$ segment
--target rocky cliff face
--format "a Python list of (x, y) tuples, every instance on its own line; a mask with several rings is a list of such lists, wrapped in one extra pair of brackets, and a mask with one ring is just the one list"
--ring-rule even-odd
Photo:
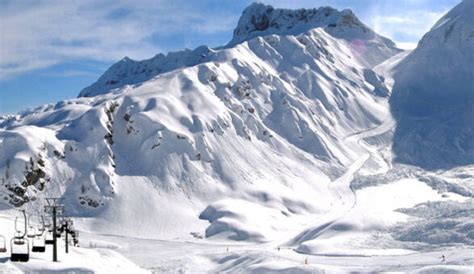
[(244, 10), (234, 31), (234, 36), (231, 43), (238, 43), (256, 36), (264, 34), (276, 33), (283, 34), (295, 33), (310, 29), (319, 27), (356, 29), (356, 30), (367, 33), (372, 31), (361, 22), (358, 19), (351, 10), (347, 10), (339, 11), (330, 7), (325, 7), (310, 9), (301, 9), (297, 10), (283, 9), (276, 9), (269, 5), (258, 3), (254, 3)]
[(363, 56), (358, 60), (368, 67), (373, 67), (395, 54), (400, 52), (392, 41), (377, 34), (361, 22), (352, 11), (348, 9), (340, 11), (330, 7), (323, 7), (311, 9), (300, 9), (296, 10), (284, 9), (276, 9), (271, 6), (258, 3), (254, 3), (244, 10), (234, 31), (234, 35), (229, 45), (234, 45), (255, 37), (271, 34), (288, 35), (295, 35), (314, 28), (322, 28), (333, 36), (351, 42), (355, 53), (356, 57)]

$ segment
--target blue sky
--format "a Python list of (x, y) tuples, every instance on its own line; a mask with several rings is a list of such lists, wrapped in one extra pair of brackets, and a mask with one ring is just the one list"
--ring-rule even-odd
[[(0, 114), (12, 114), (24, 109), (75, 97), (81, 89), (92, 83), (112, 64), (125, 56), (135, 59), (143, 59), (150, 58), (158, 53), (196, 47), (205, 44), (212, 47), (226, 44), (231, 38), (233, 30), (243, 9), (253, 1), (241, 0), (166, 0), (85, 0), (81, 1), (55, 0), (42, 1), (10, 0), (0, 0)], [(275, 0), (262, 1), (277, 7), (294, 8), (332, 6), (339, 9), (351, 8), (360, 19), (377, 32), (390, 38), (404, 48), (412, 48), (437, 19), (461, 0)]]

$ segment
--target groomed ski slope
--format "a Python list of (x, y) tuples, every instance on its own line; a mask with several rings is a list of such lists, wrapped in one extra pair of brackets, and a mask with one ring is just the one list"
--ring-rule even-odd
[[(346, 141), (353, 147), (362, 147), (362, 151), (359, 153), (360, 158), (354, 161), (343, 175), (336, 179), (331, 181), (328, 188), (332, 196), (331, 208), (330, 212), (323, 217), (323, 220), (318, 220), (318, 223), (311, 225), (309, 229), (304, 231), (289, 241), (288, 245), (293, 245), (302, 243), (308, 240), (312, 240), (321, 236), (347, 214), (356, 206), (357, 201), (357, 197), (350, 185), (355, 176), (363, 167), (366, 162), (372, 157), (381, 160), (379, 154), (372, 148), (364, 143), (364, 138), (380, 135), (392, 129), (394, 125), (392, 118), (388, 118), (380, 126), (353, 134), (346, 137)], [(301, 251), (306, 253), (308, 247), (306, 244)], [(380, 172), (386, 172), (386, 166), (381, 168)]]

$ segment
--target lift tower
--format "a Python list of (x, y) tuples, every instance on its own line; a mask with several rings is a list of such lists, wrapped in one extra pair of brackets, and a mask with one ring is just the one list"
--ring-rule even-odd
[(46, 212), (51, 214), (53, 219), (53, 262), (57, 262), (57, 216), (63, 213), (65, 207), (61, 204), (62, 198), (46, 198), (47, 204), (49, 204), (45, 206), (45, 210)]

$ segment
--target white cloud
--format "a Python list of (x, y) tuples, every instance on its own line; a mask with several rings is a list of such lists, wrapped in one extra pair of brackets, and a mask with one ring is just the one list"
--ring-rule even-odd
[(407, 10), (397, 14), (386, 15), (374, 12), (370, 17), (368, 25), (372, 27), (374, 31), (382, 35), (397, 41), (398, 44), (407, 46), (415, 44), (425, 33), (429, 31), (436, 21), (446, 13), (447, 11), (437, 12), (418, 10)]
[[(218, 12), (206, 10), (206, 2), (183, 0), (142, 0), (138, 1), (116, 0), (89, 0), (73, 1), (51, 0), (28, 1), (20, 0), (16, 1), (0, 0), (0, 80), (23, 73), (75, 60), (114, 61), (126, 56), (136, 59), (150, 58), (157, 53), (163, 51), (151, 37), (162, 36), (172, 39), (176, 36), (186, 37), (180, 42), (191, 47), (187, 34), (205, 35), (222, 32), (231, 34), (240, 13), (230, 9), (228, 13), (225, 8), (220, 8)], [(347, 7), (359, 8), (361, 19), (377, 32), (394, 40), (403, 46), (413, 46), (444, 12), (434, 12), (418, 8), (410, 9), (405, 7), (408, 2), (422, 3), (428, 0), (400, 0), (405, 3), (398, 8), (395, 2), (373, 1), (366, 9), (367, 1), (323, 0), (303, 0), (299, 1), (279, 0), (264, 0), (277, 6), (295, 8), (334, 4), (340, 8)], [(377, 6), (383, 2), (390, 6)]]
[(200, 13), (195, 11), (196, 6), (178, 1), (116, 1), (106, 0), (66, 1), (53, 0), (32, 2), (22, 1), (0, 2), (0, 80), (33, 70), (72, 60), (114, 61), (126, 56), (138, 59), (149, 58), (161, 51), (151, 39), (152, 35), (191, 31), (204, 34), (231, 29), (236, 18), (225, 14), (209, 16), (204, 16)]
[(97, 77), (97, 73), (84, 70), (73, 69), (70, 69), (59, 72), (49, 72), (41, 73), (41, 75), (57, 77), (75, 77), (79, 76), (86, 77)]
[(8, 78), (24, 72), (44, 68), (58, 64), (58, 62), (54, 60), (38, 59), (33, 59), (25, 62), (11, 63), (10, 63), (6, 65), (0, 65), (0, 80)]

